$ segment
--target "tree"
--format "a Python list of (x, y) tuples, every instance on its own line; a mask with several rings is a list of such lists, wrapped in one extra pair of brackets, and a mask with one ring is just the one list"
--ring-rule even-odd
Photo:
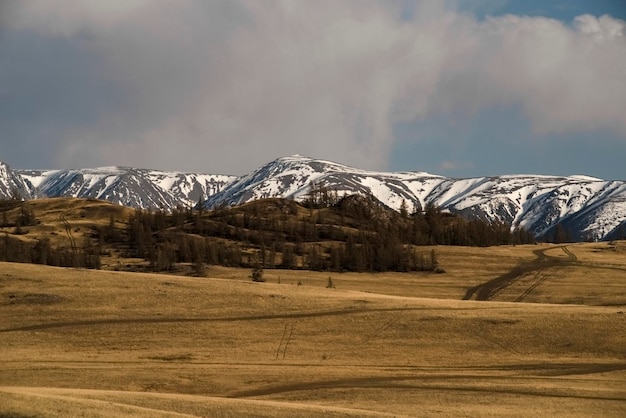
[(555, 227), (554, 238), (554, 243), (562, 243), (569, 242), (571, 241), (570, 237), (569, 232), (563, 225), (561, 222), (557, 223)]
[(329, 276), (327, 282), (326, 288), (335, 288), (335, 286), (334, 284), (331, 276)]
[(20, 211), (20, 213), (19, 220), (22, 226), (31, 226), (36, 224), (36, 219), (33, 210), (31, 209), (26, 208), (25, 204), (22, 204)]
[(102, 238), (105, 242), (110, 242), (115, 243), (121, 241), (122, 237), (120, 232), (116, 229), (115, 222), (115, 218), (113, 214), (110, 214), (109, 221), (107, 226), (103, 227), (100, 234)]
[(308, 264), (308, 269), (313, 270), (320, 271), (324, 269), (324, 265), (322, 255), (317, 245), (312, 245), (308, 250), (307, 254)]
[(151, 266), (154, 271), (168, 271), (172, 269), (174, 265), (176, 257), (176, 247), (173, 243), (167, 242), (156, 245), (152, 254), (150, 262)]
[(19, 191), (16, 187), (12, 187), (10, 191), (10, 200), (15, 201), (23, 201), (23, 199)]
[(82, 251), (82, 256), (77, 260), (77, 264), (79, 264), (74, 267), (83, 267), (91, 269), (101, 269), (100, 250), (101, 250), (99, 246), (94, 246), (89, 238), (85, 236)]
[(272, 241), (268, 258), (268, 262), (267, 264), (269, 268), (274, 269), (276, 265), (276, 243)]
[(408, 212), (407, 205), (405, 199), (402, 199), (401, 205), (400, 208), (400, 214), (403, 219), (404, 219), (408, 218)]
[(205, 245), (204, 241), (191, 240), (191, 244), (192, 243), (191, 247), (192, 263), (193, 274), (198, 277), (203, 277), (206, 275), (206, 271), (204, 263), (204, 260), (206, 252)]
[(424, 216), (427, 226), (427, 230), (429, 238), (430, 244), (442, 244), (442, 238), (441, 234), (442, 228), (442, 216), (440, 208), (430, 203), (426, 205)]
[(253, 282), (265, 282), (265, 280), (263, 277), (263, 269), (258, 263), (252, 270), (250, 277)]
[(204, 262), (200, 261), (195, 261), (197, 262), (192, 263), (193, 275), (197, 277), (202, 277), (206, 276), (206, 268)]
[(438, 271), (439, 269), (439, 264), (436, 252), (435, 253), (435, 249), (432, 249), (430, 253), (430, 269), (433, 271)]
[(339, 248), (336, 246), (332, 246), (330, 250), (329, 264), (331, 270), (340, 272), (343, 271), (343, 260), (345, 257), (345, 251), (341, 251), (344, 247)]
[(281, 267), (287, 269), (294, 269), (296, 266), (296, 258), (293, 250), (293, 246), (291, 245), (285, 245), (285, 247), (282, 254), (282, 260)]

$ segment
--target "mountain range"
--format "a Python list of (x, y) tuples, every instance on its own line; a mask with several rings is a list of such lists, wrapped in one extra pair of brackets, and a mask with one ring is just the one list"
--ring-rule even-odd
[(178, 206), (188, 207), (201, 204), (209, 209), (240, 204), (256, 199), (277, 197), (299, 200), (305, 199), (313, 183), (337, 193), (339, 197), (350, 194), (370, 195), (391, 209), (399, 210), (403, 204), (409, 212), (421, 210), (428, 205), (435, 205), (446, 211), (464, 216), (509, 223), (514, 228), (523, 227), (539, 238), (549, 237), (558, 228), (565, 231), (570, 240), (602, 240), (622, 238), (626, 235), (626, 181), (610, 181), (584, 176), (510, 175), (457, 179), (421, 172), (376, 172), (359, 169), (332, 162), (295, 155), (277, 159), (243, 176), (172, 172), (122, 167), (67, 170), (13, 170), (6, 164), (0, 162), (0, 198), (9, 196), (14, 190), (23, 198), (58, 197), (81, 197), (107, 200), (117, 204), (138, 208), (170, 210)]

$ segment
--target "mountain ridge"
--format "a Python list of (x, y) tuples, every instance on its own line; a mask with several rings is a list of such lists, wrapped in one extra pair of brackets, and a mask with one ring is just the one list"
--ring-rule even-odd
[(64, 170), (17, 170), (15, 171), (32, 184), (45, 197), (83, 197), (107, 200), (121, 205), (144, 209), (158, 209), (171, 210), (178, 206), (189, 207), (218, 191), (226, 184), (232, 181), (235, 176), (155, 170), (126, 167), (101, 167), (95, 168)]
[(7, 164), (0, 164), (0, 197), (7, 196), (13, 188), (24, 198), (71, 196), (97, 198), (136, 208), (170, 210), (178, 206), (189, 207), (200, 203), (208, 209), (236, 205), (263, 198), (306, 199), (313, 184), (342, 196), (350, 194), (370, 195), (388, 207), (399, 211), (403, 204), (409, 212), (422, 210), (428, 205), (435, 205), (447, 211), (465, 216), (508, 223), (513, 228), (523, 227), (539, 238), (551, 236), (557, 228), (565, 229), (570, 240), (596, 240), (620, 238), (626, 230), (626, 181), (604, 180), (584, 175), (562, 176), (540, 175), (509, 175), (467, 178), (453, 178), (417, 171), (386, 172), (364, 170), (333, 162), (296, 155), (278, 158), (242, 176), (235, 176), (164, 171), (126, 167), (107, 167), (73, 170), (11, 170)]

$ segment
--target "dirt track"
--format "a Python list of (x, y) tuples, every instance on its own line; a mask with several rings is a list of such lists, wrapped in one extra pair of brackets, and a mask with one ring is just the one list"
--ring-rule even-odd
[[(489, 281), (473, 287), (467, 290), (462, 300), (469, 300), (473, 299), (481, 301), (487, 301), (492, 299), (501, 291), (515, 282), (523, 276), (535, 272), (535, 277), (532, 285), (527, 288), (515, 301), (520, 302), (538, 286), (545, 281), (547, 277), (542, 272), (549, 268), (557, 266), (566, 266), (577, 262), (577, 256), (565, 246), (560, 246), (534, 250), (533, 252), (538, 258), (529, 262), (523, 263), (515, 267), (510, 271)], [(567, 255), (567, 259), (547, 255), (546, 251), (560, 248)]]
[(71, 321), (39, 324), (35, 325), (4, 329), (0, 329), (0, 333), (16, 332), (21, 331), (37, 331), (58, 328), (103, 325), (137, 324), (172, 323), (207, 322), (224, 322), (247, 321), (282, 319), (312, 318), (319, 317), (343, 315), (351, 315), (376, 312), (388, 312), (421, 310), (422, 308), (408, 308), (355, 309), (312, 312), (246, 316), (242, 316), (203, 318), (146, 318), (124, 319), (114, 319)]
[[(616, 396), (606, 396), (586, 394), (558, 393), (559, 392), (548, 393), (542, 389), (533, 390), (532, 388), (501, 388), (497, 389), (493, 387), (487, 389), (466, 384), (471, 378), (466, 372), (458, 375), (450, 375), (440, 376), (436, 375), (426, 376), (389, 376), (354, 378), (308, 382), (288, 385), (272, 386), (234, 393), (226, 396), (232, 398), (247, 398), (281, 394), (287, 392), (327, 389), (365, 388), (370, 389), (374, 388), (387, 389), (440, 390), (450, 391), (473, 392), (504, 393), (518, 395), (545, 397), (556, 397), (616, 401), (624, 401), (624, 397)], [(481, 378), (488, 378), (492, 380), (510, 381), (511, 376), (495, 375), (486, 376), (482, 374)], [(618, 365), (610, 370), (623, 370), (624, 365)], [(461, 383), (458, 386), (449, 382), (457, 380)], [(531, 381), (535, 377), (526, 377)], [(517, 378), (521, 381), (525, 378)], [(445, 381), (445, 382), (437, 383), (437, 381)]]
[(69, 223), (66, 218), (69, 213), (70, 213), (71, 209), (68, 209), (68, 210), (62, 213), (59, 218), (63, 225), (67, 236), (70, 242), (71, 247), (73, 254), (77, 254), (78, 250), (78, 248), (74, 237), (72, 233), (70, 224)]

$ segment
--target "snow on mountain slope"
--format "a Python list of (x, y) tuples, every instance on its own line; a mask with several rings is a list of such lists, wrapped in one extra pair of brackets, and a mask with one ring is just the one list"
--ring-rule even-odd
[(213, 195), (219, 192), (227, 185), (236, 179), (236, 176), (206, 174), (194, 173), (170, 172), (151, 170), (142, 170), (151, 181), (180, 201), (183, 206), (193, 206)]
[(407, 181), (426, 178), (444, 182), (445, 178), (424, 173), (391, 173), (366, 171), (327, 161), (313, 159), (296, 155), (288, 157), (283, 157), (271, 162), (231, 183), (219, 193), (212, 196), (204, 203), (210, 208), (225, 205), (229, 206), (243, 203), (255, 199), (275, 197), (292, 198), (299, 200), (303, 199), (309, 191), (311, 184), (318, 183), (338, 192), (339, 196), (356, 193), (365, 194), (372, 194), (386, 205), (394, 209), (399, 209), (403, 199), (409, 202), (413, 201), (414, 194)]
[(210, 208), (240, 204), (259, 198), (281, 197), (302, 200), (309, 191), (312, 183), (317, 183), (337, 192), (339, 196), (356, 193), (361, 194), (370, 194), (388, 207), (398, 210), (404, 200), (409, 211), (421, 210), (428, 204), (436, 205), (445, 210), (466, 216), (510, 223), (512, 228), (523, 227), (538, 236), (547, 234), (558, 222), (572, 229), (572, 239), (602, 239), (626, 220), (626, 186), (624, 182), (606, 181), (580, 175), (568, 177), (537, 175), (515, 175), (461, 179), (452, 179), (421, 172), (403, 172), (395, 173), (366, 171), (327, 161), (313, 159), (296, 155), (280, 158), (231, 183), (220, 192), (210, 197), (204, 204)]
[(597, 191), (593, 197), (589, 199), (589, 204), (583, 206), (580, 210), (573, 212), (567, 217), (563, 223), (572, 236), (571, 238), (577, 240), (590, 240), (605, 239), (610, 236), (613, 239), (620, 239), (626, 237), (626, 231), (623, 227), (626, 223), (626, 184), (623, 182), (612, 181), (608, 182), (599, 182), (603, 185)]
[(193, 206), (201, 199), (205, 199), (218, 191), (236, 177), (230, 176), (201, 174), (195, 173), (184, 173), (120, 167), (103, 167), (92, 169), (66, 170), (22, 170), (18, 172), (26, 179), (37, 188), (39, 192), (48, 197), (77, 197), (101, 199), (125, 206), (148, 209), (161, 209), (170, 210), (178, 206)]
[(16, 191), (21, 198), (28, 199), (36, 196), (35, 191), (35, 187), (26, 179), (10, 168), (7, 164), (0, 162), (0, 199), (12, 198), (13, 191)]
[(178, 203), (175, 198), (143, 176), (139, 170), (128, 168), (106, 167), (91, 169), (48, 171), (45, 178), (38, 182), (40, 192), (48, 197), (77, 197), (107, 200), (120, 205), (143, 208), (162, 208), (167, 209), (175, 207)]
[(48, 177), (61, 170), (25, 170), (15, 170), (19, 175), (26, 180), (28, 180), (31, 185), (36, 188), (39, 188), (43, 181)]
[(420, 172), (376, 172), (359, 169), (332, 162), (295, 155), (277, 159), (241, 177), (114, 167), (76, 170), (12, 170), (0, 162), (0, 196), (7, 196), (13, 187), (25, 197), (46, 196), (65, 196), (97, 198), (132, 207), (170, 210), (178, 206), (193, 206), (205, 198), (204, 205), (209, 208), (235, 205), (262, 198), (282, 197), (304, 200), (313, 182), (334, 191), (339, 197), (350, 194), (371, 195), (390, 208), (399, 210), (404, 200), (409, 211), (418, 211), (431, 204), (450, 212), (491, 221), (501, 221), (511, 224), (512, 228), (523, 227), (539, 237), (552, 234), (557, 223), (567, 229), (570, 238), (577, 240), (616, 238), (626, 227), (626, 181), (606, 181), (586, 176), (507, 175), (503, 176), (456, 179)]

